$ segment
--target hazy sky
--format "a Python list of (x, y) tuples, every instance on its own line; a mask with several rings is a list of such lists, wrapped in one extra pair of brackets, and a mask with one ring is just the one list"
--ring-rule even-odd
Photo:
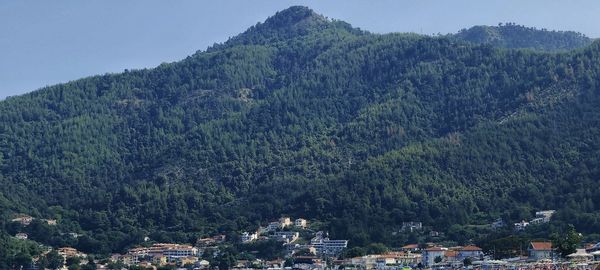
[(216, 42), (222, 42), (280, 10), (292, 5), (305, 5), (328, 17), (346, 21), (357, 27), (377, 33), (398, 32), (414, 32), (427, 34), (455, 32), (473, 25), (495, 25), (499, 22), (514, 22), (525, 25), (557, 30), (575, 30), (592, 37), (600, 37), (600, 1), (506, 0), (502, 1), (488, 0), (466, 0), (360, 1), (346, 0), (298, 1), (270, 0), (217, 0), (213, 1), (187, 0), (51, 0), (0, 0), (0, 99), (34, 90), (38, 88), (87, 76), (136, 68), (153, 67), (161, 63), (179, 60)]

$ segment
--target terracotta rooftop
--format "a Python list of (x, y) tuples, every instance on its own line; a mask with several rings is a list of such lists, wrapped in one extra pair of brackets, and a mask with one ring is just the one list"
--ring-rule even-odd
[(402, 247), (404, 249), (414, 249), (418, 248), (418, 244), (409, 244)]
[(453, 250), (447, 250), (449, 251), (445, 251), (444, 254), (445, 257), (456, 257), (458, 256), (458, 252)]
[(482, 251), (482, 249), (478, 247), (473, 245), (468, 245), (470, 246), (466, 246), (460, 249), (462, 251)]
[(531, 244), (530, 244), (533, 250), (551, 250), (552, 248), (552, 243), (550, 242), (531, 242)]

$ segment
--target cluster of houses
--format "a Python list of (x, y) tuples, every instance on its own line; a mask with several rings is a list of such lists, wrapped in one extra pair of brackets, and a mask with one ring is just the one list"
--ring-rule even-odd
[(248, 243), (260, 239), (264, 240), (269, 239), (274, 239), (286, 243), (291, 243), (295, 241), (299, 238), (299, 233), (295, 231), (286, 231), (283, 229), (294, 227), (297, 229), (306, 229), (307, 225), (307, 221), (301, 218), (295, 219), (293, 223), (289, 217), (283, 217), (278, 220), (270, 222), (266, 227), (259, 227), (257, 231), (253, 232), (243, 232), (240, 237), (240, 240), (244, 243)]
[[(533, 225), (547, 223), (549, 222), (556, 211), (554, 210), (545, 210), (541, 211), (537, 211), (534, 218), (529, 221), (523, 220), (514, 224), (514, 231), (522, 231), (526, 229), (529, 225)], [(507, 225), (501, 218), (491, 224), (492, 229), (498, 229), (506, 226)]]
[[(299, 251), (304, 250), (317, 256), (324, 257), (331, 257), (339, 255), (348, 246), (348, 240), (337, 240), (329, 239), (328, 235), (321, 231), (314, 233), (314, 237), (306, 244), (296, 244), (295, 242), (300, 238), (300, 234), (297, 230), (303, 230), (307, 229), (308, 221), (302, 218), (299, 218), (293, 221), (288, 217), (283, 217), (278, 220), (270, 222), (267, 227), (260, 227), (255, 233), (243, 232), (241, 235), (241, 241), (244, 243), (249, 243), (256, 240), (263, 239), (273, 239), (283, 243), (286, 249), (288, 256), (292, 256)], [(288, 229), (297, 229), (294, 232)]]
[(198, 248), (190, 245), (160, 243), (156, 243), (148, 247), (140, 247), (131, 249), (124, 255), (118, 257), (117, 259), (128, 265), (148, 266), (155, 265), (161, 266), (170, 265), (177, 265), (181, 266), (188, 265), (208, 265), (208, 261), (200, 261), (199, 258)]
[(393, 252), (389, 252), (382, 254), (367, 255), (343, 260), (334, 261), (334, 264), (339, 266), (338, 268), (350, 269), (354, 268), (365, 269), (400, 269), (405, 267), (416, 266), (422, 261), (422, 254), (408, 251), (395, 251)]
[[(21, 224), (23, 226), (29, 226), (35, 219), (34, 217), (24, 214), (19, 214), (9, 221)], [(28, 239), (28, 234), (26, 233), (20, 232), (14, 235), (17, 239), (26, 240)], [(57, 225), (57, 221), (54, 219), (40, 219), (41, 221), (46, 223), (49, 225), (53, 226)]]
[(287, 228), (294, 227), (297, 229), (306, 229), (307, 225), (307, 220), (301, 218), (295, 219), (293, 223), (289, 217), (283, 217), (278, 220), (270, 222), (266, 227), (259, 227), (257, 231), (253, 232), (243, 232), (240, 237), (241, 241), (244, 243), (248, 243), (259, 239), (259, 236), (264, 236), (260, 239), (267, 239), (272, 238), (282, 242), (289, 243), (293, 242), (297, 240), (299, 236), (299, 232), (286, 231), (282, 231)]
[[(27, 226), (31, 224), (35, 218), (31, 216), (24, 214), (18, 214), (15, 218), (11, 219), (11, 222), (14, 222), (19, 223), (24, 226)], [(54, 219), (41, 219), (42, 222), (46, 222), (49, 225), (57, 225), (57, 221)]]
[[(527, 249), (527, 256), (496, 260), (485, 254), (482, 249), (474, 245), (447, 247), (433, 243), (423, 245), (411, 244), (384, 254), (373, 254), (351, 258), (338, 259), (340, 254), (348, 247), (348, 240), (338, 240), (330, 239), (327, 233), (320, 231), (314, 232), (307, 228), (308, 222), (301, 218), (293, 220), (288, 217), (283, 217), (251, 233), (245, 232), (240, 235), (241, 243), (249, 243), (259, 240), (275, 240), (285, 247), (287, 259), (280, 258), (272, 261), (254, 260), (238, 260), (233, 269), (285, 269), (284, 265), (296, 269), (397, 269), (418, 268), (433, 269), (464, 268), (470, 263), (478, 269), (510, 269), (534, 267), (547, 264), (576, 263), (580, 265), (589, 265), (600, 266), (600, 243), (589, 245), (567, 256), (567, 261), (560, 260), (551, 242), (538, 241), (530, 242)], [(202, 259), (203, 255), (210, 254), (215, 258), (220, 252), (220, 248), (227, 240), (224, 234), (203, 238), (199, 238), (194, 246), (190, 245), (166, 243), (156, 243), (130, 249), (123, 255), (114, 253), (110, 260), (121, 262), (126, 265), (153, 268), (162, 266), (191, 267), (195, 269), (214, 269), (208, 261)], [(555, 210), (536, 211), (536, 217), (528, 222), (515, 223), (515, 229), (520, 230), (530, 224), (537, 224), (549, 222)], [(65, 260), (70, 257), (87, 258), (86, 254), (69, 247), (64, 247), (56, 250)], [(405, 232), (422, 231), (424, 226), (419, 222), (403, 222), (401, 230)], [(27, 226), (35, 219), (26, 215), (20, 215), (11, 220)], [(19, 233), (15, 236), (20, 239), (27, 239), (27, 234)], [(52, 225), (56, 224), (56, 220), (43, 220)]]

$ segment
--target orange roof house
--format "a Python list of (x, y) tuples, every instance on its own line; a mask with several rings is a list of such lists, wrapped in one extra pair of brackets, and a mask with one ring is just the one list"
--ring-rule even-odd
[(552, 258), (552, 243), (550, 242), (531, 242), (528, 249), (529, 255), (529, 259), (532, 260), (538, 261), (539, 260), (548, 259)]

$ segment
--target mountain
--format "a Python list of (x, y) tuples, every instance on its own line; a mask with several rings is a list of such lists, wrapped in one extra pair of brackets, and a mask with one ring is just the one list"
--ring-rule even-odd
[(512, 48), (531, 49), (551, 52), (554, 51), (566, 51), (585, 47), (591, 44), (593, 40), (580, 33), (571, 31), (551, 31), (544, 29), (538, 29), (531, 27), (527, 27), (513, 23), (508, 23), (497, 26), (475, 26), (468, 29), (464, 29), (452, 36), (458, 39), (477, 44), (489, 44), (496, 47), (507, 48)]
[[(220, 232), (233, 235), (284, 215), (313, 219), (334, 238), (349, 239), (352, 246), (364, 246), (377, 241), (394, 247), (415, 240), (416, 235), (396, 233), (404, 221), (420, 221), (428, 228), (446, 233), (445, 239), (464, 244), (493, 234), (482, 227), (498, 218), (515, 222), (532, 217), (536, 209), (557, 209), (549, 231), (571, 222), (583, 233), (600, 231), (600, 190), (595, 188), (600, 182), (600, 148), (600, 42), (595, 42), (578, 50), (554, 53), (532, 50), (513, 50), (458, 41), (453, 37), (433, 37), (410, 34), (372, 34), (322, 16), (305, 7), (291, 7), (227, 41), (179, 61), (148, 69), (96, 76), (48, 87), (0, 102), (0, 199), (2, 236), (27, 230), (31, 239), (52, 246), (72, 246), (89, 253), (109, 254), (142, 242), (146, 235), (156, 241), (195, 242), (195, 238)], [(39, 219), (27, 228), (7, 221), (19, 212)], [(57, 227), (38, 222), (41, 218), (58, 219)], [(64, 236), (68, 232), (83, 234), (78, 239)]]

